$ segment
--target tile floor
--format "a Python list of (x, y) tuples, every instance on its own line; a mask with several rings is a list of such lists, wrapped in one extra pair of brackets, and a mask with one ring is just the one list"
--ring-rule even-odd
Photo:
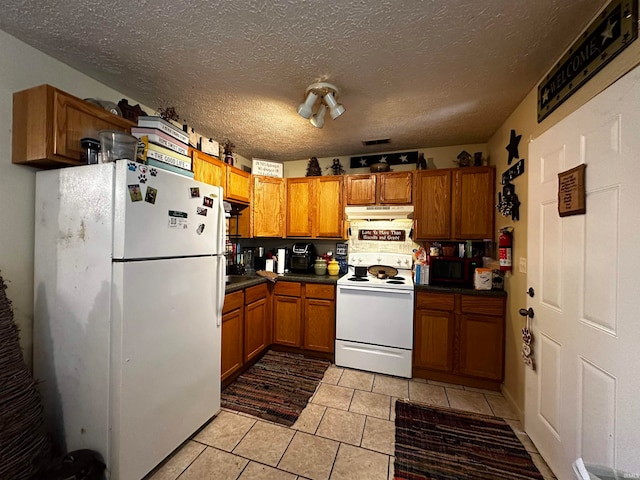
[(398, 398), (503, 417), (512, 427), (527, 449), (546, 480), (555, 478), (523, 430), (521, 425), (500, 393), (418, 379), (410, 380), (331, 366), (326, 372), (309, 404), (292, 427), (286, 427), (229, 410), (223, 409), (215, 419), (172, 456), (148, 480), (297, 480), (309, 479), (318, 480), (386, 480), (393, 479), (395, 402)]

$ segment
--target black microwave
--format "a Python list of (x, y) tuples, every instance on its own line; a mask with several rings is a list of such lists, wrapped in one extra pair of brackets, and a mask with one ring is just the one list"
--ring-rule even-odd
[(450, 256), (438, 256), (436, 257), (429, 257), (429, 284), (436, 286), (448, 286), (469, 287), (473, 287), (475, 269), (482, 266), (482, 258), (476, 257), (467, 258), (467, 257), (462, 258)]

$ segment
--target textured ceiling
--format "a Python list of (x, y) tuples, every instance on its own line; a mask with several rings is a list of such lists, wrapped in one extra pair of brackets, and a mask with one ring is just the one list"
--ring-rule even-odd
[[(4, 0), (1, 6), (0, 29), (140, 102), (153, 107), (171, 106), (199, 132), (220, 141), (229, 137), (241, 155), (282, 161), (313, 156), (323, 157), (486, 142), (607, 1), (603, 0), (343, 0), (239, 0), (235, 1), (179, 0)], [(324, 128), (318, 130), (295, 112), (308, 84), (327, 80), (339, 86), (346, 113), (334, 121), (327, 114)], [(391, 144), (365, 147), (361, 141), (390, 137)]]

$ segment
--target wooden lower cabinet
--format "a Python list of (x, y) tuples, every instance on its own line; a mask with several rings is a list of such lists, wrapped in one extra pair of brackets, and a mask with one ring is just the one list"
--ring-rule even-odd
[(310, 284), (306, 284), (305, 289), (304, 312), (304, 340), (303, 345), (305, 349), (330, 353), (334, 352), (335, 338), (335, 287), (332, 285)]
[(264, 351), (271, 343), (270, 293), (266, 284), (260, 284), (246, 289), (225, 295), (222, 318), (221, 363), (221, 381), (233, 380), (232, 376), (237, 376), (242, 367)]
[(335, 334), (335, 286), (329, 285), (293, 282), (277, 282), (274, 288), (273, 305), (274, 331), (273, 342), (277, 344), (321, 352), (330, 353), (334, 352)]
[(302, 288), (302, 284), (297, 282), (277, 282), (274, 287), (273, 306), (274, 329), (273, 342), (277, 344), (295, 347), (301, 347), (301, 323), (302, 301), (301, 296)]
[(239, 291), (225, 295), (222, 318), (221, 363), (221, 380), (224, 380), (241, 368), (243, 364), (243, 332), (244, 328), (243, 315), (244, 291)]
[(506, 297), (438, 293), (422, 291), (416, 291), (416, 298), (413, 363), (414, 376), (484, 388), (499, 390), (504, 374), (504, 321)]
[(244, 350), (243, 361), (247, 362), (267, 348), (271, 342), (270, 335), (270, 327), (269, 304), (268, 300), (269, 294), (266, 283), (246, 288), (244, 296)]

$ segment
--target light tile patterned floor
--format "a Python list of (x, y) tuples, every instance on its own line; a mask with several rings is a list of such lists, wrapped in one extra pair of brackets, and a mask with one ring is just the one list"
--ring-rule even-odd
[(331, 366), (327, 371), (310, 402), (294, 425), (289, 428), (229, 410), (224, 410), (208, 425), (163, 464), (148, 480), (343, 480), (384, 480), (393, 479), (395, 402), (399, 398), (430, 404), (503, 417), (510, 424), (546, 479), (555, 479), (500, 393), (417, 379), (410, 380)]

